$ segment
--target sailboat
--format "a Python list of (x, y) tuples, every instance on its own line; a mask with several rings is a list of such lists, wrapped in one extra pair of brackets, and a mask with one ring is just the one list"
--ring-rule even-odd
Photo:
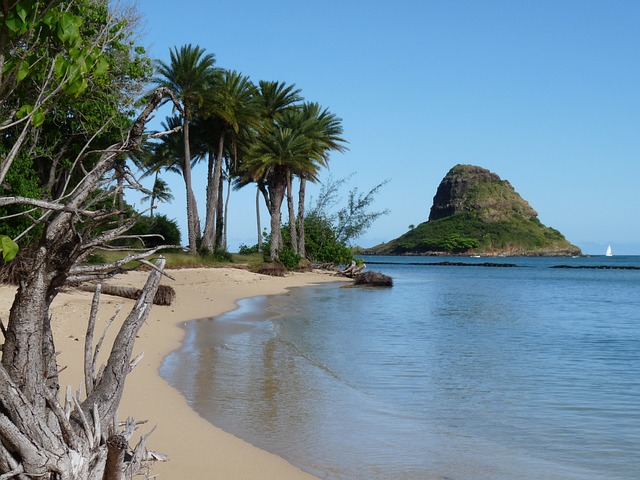
[(610, 244), (607, 248), (605, 255), (605, 256), (609, 257), (613, 255), (612, 253), (612, 249)]

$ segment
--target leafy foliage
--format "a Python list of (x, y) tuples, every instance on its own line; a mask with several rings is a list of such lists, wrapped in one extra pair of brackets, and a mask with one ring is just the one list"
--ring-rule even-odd
[(5, 235), (0, 235), (0, 249), (2, 252), (2, 258), (4, 262), (8, 262), (14, 258), (18, 252), (19, 249), (17, 244), (11, 240), (12, 239)]
[(509, 219), (495, 222), (486, 222), (469, 213), (464, 213), (423, 223), (391, 242), (374, 248), (373, 252), (395, 254), (436, 252), (461, 253), (471, 250), (486, 252), (507, 250), (516, 251), (549, 250), (570, 249), (571, 245), (557, 230), (546, 227), (535, 217), (525, 218), (514, 216)]
[(258, 245), (256, 244), (252, 246), (248, 246), (244, 244), (240, 244), (238, 253), (242, 255), (250, 255), (254, 254), (259, 253)]
[[(0, 188), (0, 196), (18, 196), (30, 198), (40, 198), (42, 192), (42, 188), (36, 171), (33, 165), (33, 161), (26, 155), (20, 155), (13, 163), (7, 174), (5, 181)], [(37, 217), (40, 210), (26, 205), (10, 205), (5, 207), (0, 207), (0, 218), (6, 217), (0, 223), (0, 234), (15, 238), (27, 230), (32, 223), (31, 217)], [(26, 236), (27, 240), (37, 238), (41, 232), (42, 227), (38, 226), (30, 231)], [(30, 211), (30, 216), (17, 216), (22, 213)]]
[(322, 216), (317, 212), (311, 212), (305, 219), (306, 251), (307, 257), (317, 262), (324, 263), (346, 264), (350, 263), (353, 259), (352, 249), (346, 244), (338, 241), (334, 227), (330, 221), (326, 216)]
[(279, 252), (279, 261), (289, 270), (296, 269), (301, 259), (301, 256), (288, 247), (286, 247)]
[[(148, 235), (155, 235), (153, 236), (144, 238), (144, 243), (145, 247), (154, 247), (162, 245), (180, 245), (181, 241), (181, 234), (176, 219), (170, 219), (165, 215), (160, 214), (153, 217), (144, 216), (139, 219), (136, 223), (129, 231), (129, 235), (139, 236)], [(133, 240), (129, 244), (139, 247), (141, 246), (139, 241)]]
[(360, 236), (381, 216), (387, 214), (388, 210), (371, 212), (369, 208), (375, 200), (375, 196), (387, 182), (380, 183), (366, 193), (361, 193), (356, 186), (348, 192), (346, 206), (338, 207), (342, 200), (339, 192), (350, 177), (338, 180), (329, 177), (323, 186), (314, 205), (305, 219), (306, 253), (307, 257), (315, 261), (342, 264), (350, 263), (353, 258), (351, 243)]

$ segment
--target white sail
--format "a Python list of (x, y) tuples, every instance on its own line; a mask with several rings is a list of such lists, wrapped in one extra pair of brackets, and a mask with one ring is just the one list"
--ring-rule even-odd
[(612, 253), (612, 249), (610, 244), (607, 248), (605, 255), (607, 256), (611, 256), (613, 255)]

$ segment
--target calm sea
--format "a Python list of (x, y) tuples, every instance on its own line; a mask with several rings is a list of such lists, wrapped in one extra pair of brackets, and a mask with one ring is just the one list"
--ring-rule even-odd
[[(220, 317), (189, 322), (183, 348), (167, 357), (160, 373), (184, 394), (194, 409), (214, 424), (284, 458), (318, 477), (333, 480), (466, 479), (470, 480), (523, 479), (640, 479), (640, 270), (606, 269), (554, 269), (553, 265), (599, 265), (640, 266), (640, 257), (582, 258), (499, 258), (368, 257), (368, 268), (393, 276), (394, 288), (344, 288), (339, 284), (294, 289), (290, 294), (242, 301), (237, 310)], [(510, 268), (427, 265), (446, 260), (469, 263), (494, 262), (517, 264)]]

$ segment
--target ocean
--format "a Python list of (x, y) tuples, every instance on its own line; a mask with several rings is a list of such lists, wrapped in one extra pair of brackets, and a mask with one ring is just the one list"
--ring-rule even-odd
[[(393, 288), (346, 288), (340, 283), (294, 289), (286, 295), (241, 300), (237, 310), (218, 317), (188, 322), (183, 347), (165, 358), (160, 374), (186, 396), (192, 407), (211, 423), (285, 459), (320, 478), (331, 480), (488, 479), (628, 480), (640, 478), (640, 269), (582, 268), (550, 268), (558, 265), (640, 267), (640, 256), (567, 258), (364, 257), (369, 269), (392, 276)], [(485, 262), (516, 265), (509, 267), (473, 266)], [(434, 264), (444, 262), (464, 262), (464, 266)]]

